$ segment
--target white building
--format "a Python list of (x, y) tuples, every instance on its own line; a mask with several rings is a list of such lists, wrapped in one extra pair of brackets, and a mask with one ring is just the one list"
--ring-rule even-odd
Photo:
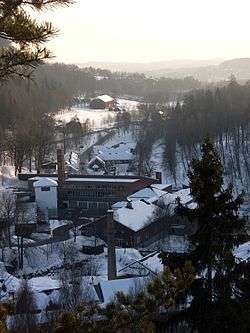
[(33, 184), (35, 192), (35, 198), (37, 205), (42, 212), (46, 213), (48, 210), (53, 209), (57, 209), (57, 187), (58, 185), (56, 181), (50, 178), (41, 177)]

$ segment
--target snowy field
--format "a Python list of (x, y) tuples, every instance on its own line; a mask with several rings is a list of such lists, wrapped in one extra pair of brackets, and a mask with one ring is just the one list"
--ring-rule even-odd
[(92, 110), (88, 108), (84, 108), (74, 107), (69, 111), (65, 110), (57, 114), (55, 118), (62, 121), (69, 122), (72, 118), (77, 117), (82, 123), (87, 121), (88, 120), (89, 120), (92, 128), (96, 129), (109, 127), (108, 119), (112, 122), (115, 115), (115, 111), (101, 110)]
[[(85, 107), (73, 107), (69, 110), (62, 111), (55, 116), (56, 120), (60, 120), (63, 121), (68, 122), (74, 117), (78, 117), (81, 122), (86, 122), (87, 118), (90, 122), (92, 128), (97, 129), (106, 128), (112, 125), (116, 113), (115, 111), (101, 110), (95, 110)], [(122, 109), (124, 108), (128, 111), (132, 112), (137, 109), (139, 102), (123, 99), (117, 99), (118, 103), (118, 107)]]

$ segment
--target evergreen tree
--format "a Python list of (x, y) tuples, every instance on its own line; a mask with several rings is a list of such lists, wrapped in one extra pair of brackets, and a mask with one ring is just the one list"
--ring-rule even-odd
[(190, 238), (190, 251), (183, 255), (170, 255), (162, 254), (163, 261), (171, 266), (181, 266), (185, 260), (190, 260), (195, 268), (197, 273), (197, 277), (192, 285), (190, 291), (192, 299), (191, 303), (186, 314), (185, 320), (188, 321), (193, 329), (198, 329), (199, 332), (235, 332), (235, 328), (241, 325), (242, 333), (245, 329), (243, 321), (241, 321), (239, 312), (241, 308), (240, 304), (235, 301), (235, 293), (234, 286), (239, 277), (236, 273), (237, 263), (233, 254), (234, 248), (239, 245), (244, 237), (245, 231), (245, 220), (239, 216), (239, 208), (243, 201), (243, 196), (241, 195), (234, 199), (232, 185), (226, 188), (223, 183), (223, 169), (218, 155), (209, 139), (206, 139), (202, 147), (202, 157), (192, 161), (188, 175), (190, 182), (191, 194), (197, 206), (195, 209), (191, 209), (181, 204), (179, 199), (176, 212), (196, 225), (196, 231)]
[(130, 293), (126, 294), (122, 292), (117, 293), (113, 302), (108, 303), (106, 307), (99, 312), (103, 317), (103, 321), (99, 322), (92, 322), (92, 326), (90, 328), (90, 332), (116, 333), (117, 332), (133, 332), (152, 333), (158, 331), (157, 324), (161, 315), (168, 316), (168, 311), (178, 307), (178, 299), (191, 284), (194, 279), (194, 269), (189, 261), (183, 267), (173, 270), (167, 268), (160, 274), (145, 285), (135, 285), (135, 290), (132, 289)]
[(72, 0), (0, 0), (0, 39), (4, 40), (0, 49), (0, 78), (6, 78), (11, 75), (16, 74), (20, 76), (29, 76), (34, 68), (45, 59), (51, 57), (51, 53), (42, 45), (46, 42), (57, 32), (49, 22), (39, 23), (36, 20), (32, 19), (27, 10), (28, 7), (39, 11), (44, 9), (49, 6), (54, 6), (58, 5), (69, 4)]

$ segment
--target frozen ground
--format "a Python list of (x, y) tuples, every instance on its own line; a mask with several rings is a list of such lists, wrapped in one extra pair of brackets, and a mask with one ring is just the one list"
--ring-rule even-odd
[[(69, 110), (62, 111), (55, 116), (56, 119), (68, 122), (75, 116), (79, 118), (80, 122), (85, 122), (88, 118), (94, 130), (95, 129), (108, 128), (113, 122), (116, 113), (115, 111), (101, 110), (95, 110), (85, 107), (79, 108), (81, 107), (73, 107)], [(118, 105), (121, 109), (124, 108), (130, 111), (136, 110), (139, 103), (138, 102), (124, 99), (118, 99)]]
[(132, 134), (131, 131), (126, 131), (118, 130), (111, 138), (105, 141), (104, 145), (110, 147), (113, 145), (115, 145), (122, 142), (129, 143), (131, 143), (136, 144), (135, 139)]
[(86, 122), (86, 120), (90, 120), (91, 127), (95, 129), (106, 128), (110, 126), (110, 123), (106, 122), (108, 118), (112, 124), (113, 120), (113, 119), (115, 115), (115, 111), (101, 110), (94, 110), (86, 108), (80, 108), (74, 107), (69, 111), (66, 110), (59, 113), (55, 116), (56, 120), (60, 120), (62, 121), (69, 122), (72, 118), (77, 117), (80, 121), (81, 122)]
[[(75, 244), (72, 239), (67, 241), (49, 245), (41, 246), (34, 248), (25, 248), (24, 253), (24, 269), (15, 276), (8, 274), (4, 264), (0, 261), (0, 279), (5, 287), (0, 293), (0, 299), (5, 299), (11, 297), (12, 292), (16, 293), (20, 284), (22, 275), (32, 273), (34, 277), (29, 278), (29, 283), (37, 297), (39, 308), (45, 308), (48, 304), (50, 298), (46, 297), (43, 292), (50, 290), (52, 291), (60, 288), (60, 276), (61, 266), (67, 262), (70, 264), (75, 263), (79, 263), (77, 267), (83, 269), (83, 278), (88, 285), (95, 284), (99, 282), (107, 280), (107, 249), (105, 248), (104, 253), (97, 255), (86, 255), (81, 252), (82, 245), (88, 245), (94, 241), (82, 236), (78, 236)], [(142, 259), (142, 255), (135, 249), (124, 249), (116, 248), (117, 268), (118, 272), (129, 265)], [(126, 268), (122, 274), (132, 273), (137, 274), (142, 273), (142, 267)], [(17, 249), (13, 248), (12, 250), (8, 250), (6, 254), (10, 259), (15, 256)], [(151, 269), (154, 269), (154, 263), (149, 262)], [(146, 275), (148, 271), (144, 269)], [(38, 275), (44, 271), (46, 273)], [(159, 268), (158, 261), (156, 266)]]
[(20, 186), (20, 187), (24, 186), (24, 183), (18, 180), (15, 174), (14, 166), (8, 165), (2, 165), (4, 166), (0, 166), (0, 191), (5, 189)]

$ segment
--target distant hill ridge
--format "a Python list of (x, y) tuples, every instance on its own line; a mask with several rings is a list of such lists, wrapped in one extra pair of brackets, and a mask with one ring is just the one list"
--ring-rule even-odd
[(237, 79), (242, 80), (250, 80), (250, 58), (237, 58), (229, 60), (223, 61), (221, 59), (203, 60), (175, 60), (146, 63), (125, 63), (91, 62), (83, 64), (77, 64), (83, 67), (91, 67), (107, 69), (113, 71), (136, 72), (144, 73), (149, 76), (158, 77), (183, 78), (183, 77), (192, 76), (196, 79), (209, 82), (225, 80), (229, 78), (232, 74), (236, 76)]
[(187, 68), (198, 67), (203, 66), (216, 65), (222, 62), (222, 59), (199, 60), (185, 59), (176, 59), (178, 60), (158, 61), (150, 62), (146, 63), (128, 62), (94, 62), (80, 63), (76, 65), (83, 67), (90, 67), (106, 69), (112, 71), (136, 72), (146, 72), (154, 70), (169, 69), (176, 69), (185, 67)]

